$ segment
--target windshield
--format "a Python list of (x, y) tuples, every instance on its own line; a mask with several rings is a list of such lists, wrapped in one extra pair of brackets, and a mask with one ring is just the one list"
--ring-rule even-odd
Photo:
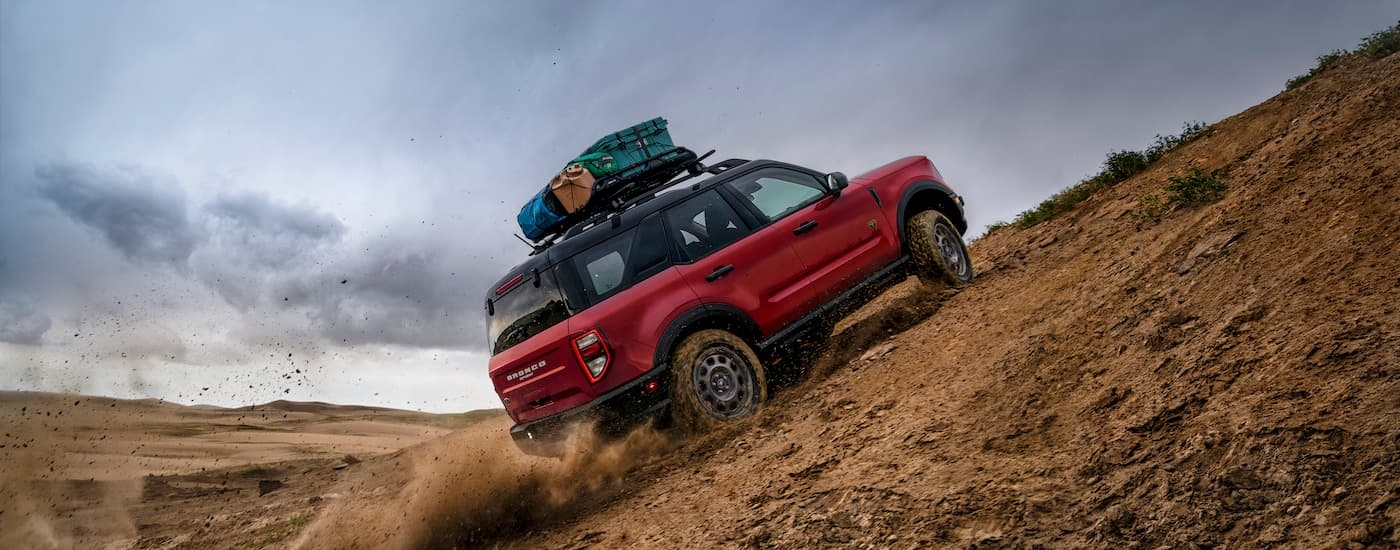
[(539, 273), (539, 285), (535, 286), (527, 274), (525, 280), (508, 289), (505, 294), (493, 300), (494, 313), (488, 315), (488, 340), (492, 346), (492, 355), (497, 354), (568, 318), (569, 313), (552, 272), (546, 270)]

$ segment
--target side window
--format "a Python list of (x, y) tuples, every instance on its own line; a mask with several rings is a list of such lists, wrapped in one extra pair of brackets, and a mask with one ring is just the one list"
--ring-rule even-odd
[(587, 263), (586, 268), (586, 279), (591, 287), (592, 294), (600, 296), (608, 294), (620, 285), (624, 276), (625, 264), (621, 250), (610, 250), (604, 255)]
[(657, 273), (669, 265), (667, 253), (667, 243), (663, 234), (660, 217), (654, 216), (643, 221), (638, 228), (620, 233), (574, 256), (570, 261), (578, 280), (579, 296), (585, 307), (597, 303), (605, 298)]
[(809, 175), (796, 172), (768, 170), (728, 183), (739, 196), (749, 201), (770, 221), (779, 219), (821, 199), (826, 193), (825, 187), (815, 178)]
[(627, 263), (636, 230), (630, 230), (614, 236), (574, 256), (571, 261), (579, 281), (585, 303), (590, 305), (619, 289), (627, 274)]
[(640, 222), (637, 230), (632, 252), (634, 268), (640, 277), (646, 277), (669, 265), (668, 259), (668, 243), (665, 236), (660, 214), (654, 214)]
[(731, 206), (713, 189), (689, 199), (667, 210), (665, 216), (669, 234), (680, 251), (681, 261), (693, 261), (736, 241), (748, 234), (749, 229)]

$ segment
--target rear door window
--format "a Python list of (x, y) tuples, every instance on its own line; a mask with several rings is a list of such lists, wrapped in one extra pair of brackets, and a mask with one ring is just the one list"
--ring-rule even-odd
[(680, 261), (687, 262), (697, 260), (746, 236), (750, 230), (741, 217), (717, 191), (709, 190), (670, 208), (665, 214), (669, 234), (680, 253)]

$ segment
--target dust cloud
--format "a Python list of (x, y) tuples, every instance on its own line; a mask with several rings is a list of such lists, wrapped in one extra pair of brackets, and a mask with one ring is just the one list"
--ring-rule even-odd
[(672, 439), (651, 427), (638, 428), (619, 440), (604, 441), (593, 435), (594, 430), (579, 426), (561, 459), (531, 457), (521, 453), (503, 430), (486, 433), (468, 429), (405, 451), (410, 460), (411, 476), (402, 491), (377, 498), (337, 501), (292, 546), (303, 549), (338, 548), (449, 548), (481, 545), (513, 534), (541, 528), (600, 503), (622, 486), (626, 473), (675, 445)]
[(6, 444), (23, 448), (25, 452), (7, 454), (8, 459), (0, 462), (0, 548), (77, 548), (88, 544), (91, 533), (100, 533), (119, 547), (137, 540), (137, 530), (129, 512), (130, 505), (140, 498), (140, 480), (106, 481), (65, 479), (63, 475), (69, 468), (70, 456), (56, 445), (44, 419), (49, 416), (31, 413), (21, 416), (5, 429)]

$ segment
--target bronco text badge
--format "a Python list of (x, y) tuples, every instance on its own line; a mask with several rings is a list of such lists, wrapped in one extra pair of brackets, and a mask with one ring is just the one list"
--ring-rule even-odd
[(514, 381), (526, 379), (534, 374), (538, 370), (542, 368), (546, 365), (546, 361), (542, 360), (521, 370), (511, 374), (506, 377), (506, 381)]

